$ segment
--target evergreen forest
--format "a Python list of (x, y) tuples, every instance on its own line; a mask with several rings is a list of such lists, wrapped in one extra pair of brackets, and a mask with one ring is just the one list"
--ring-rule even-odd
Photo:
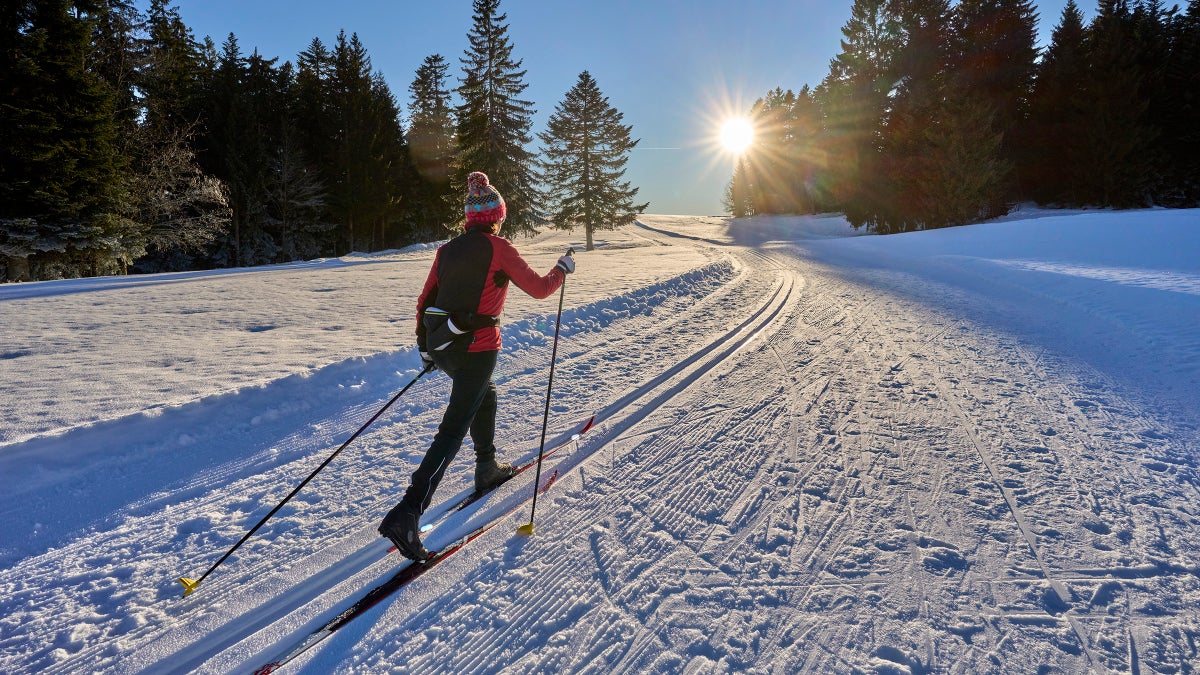
[[(417, 69), (402, 103), (372, 64), (367, 48), (353, 32), (316, 38), (290, 62), (245, 49), (232, 33), (220, 43), (195, 38), (171, 0), (151, 0), (144, 12), (130, 0), (16, 0), (0, 9), (0, 279), (13, 281), (247, 266), (374, 251), (443, 238), (460, 224), (464, 178), (471, 169), (487, 171), (509, 204), (504, 236), (531, 234), (543, 226), (595, 229), (618, 226), (646, 207), (623, 177), (629, 151), (638, 143), (586, 71), (567, 93), (544, 133), (533, 134), (534, 103), (523, 98), (527, 74), (515, 53), (499, 0), (473, 0), (473, 23), (457, 70), (442, 54), (429, 55)], [(965, 224), (1000, 215), (1022, 201), (1066, 207), (1195, 206), (1200, 199), (1200, 0), (1167, 9), (1160, 0), (1103, 0), (1088, 24), (1073, 0), (1065, 8), (1045, 49), (1036, 47), (1036, 13), (1030, 0), (854, 0), (840, 51), (819, 86), (767, 92), (750, 110), (757, 138), (735, 169), (724, 199), (733, 216), (838, 211), (856, 226), (883, 233)], [(587, 133), (587, 153), (573, 151), (570, 138)], [(544, 145), (541, 155), (529, 146), (536, 136)]]
[(1200, 200), (1200, 0), (1191, 0), (1185, 10), (1154, 0), (1100, 0), (1093, 21), (1085, 24), (1078, 4), (1070, 0), (1055, 24), (1050, 44), (1040, 51), (1036, 44), (1037, 13), (1030, 0), (856, 0), (843, 31), (842, 50), (831, 62), (828, 75), (816, 88), (774, 89), (758, 100), (750, 113), (757, 139), (737, 164), (724, 199), (733, 215), (843, 212), (854, 226), (884, 234), (967, 224), (1002, 215), (1023, 201), (1056, 207), (1125, 208), (1154, 206), (1191, 207)]
[[(527, 84), (497, 0), (476, 0), (459, 78), (443, 55), (429, 55), (417, 70), (408, 89), (407, 116), (357, 35), (340, 32), (328, 42), (317, 36), (292, 62), (248, 51), (232, 33), (220, 44), (195, 38), (172, 0), (152, 0), (143, 12), (130, 0), (19, 0), (0, 11), (0, 280), (16, 281), (249, 266), (381, 250), (440, 239), (461, 226), (465, 175), (473, 169), (488, 172), (509, 205), (503, 235), (531, 234), (549, 223), (539, 205), (572, 192), (541, 177), (554, 163), (542, 164), (531, 149), (533, 103), (520, 98)], [(634, 205), (610, 200), (586, 217), (613, 225)], [(620, 178), (627, 156), (623, 151), (598, 158), (608, 177)], [(631, 146), (627, 127), (613, 128), (623, 149)], [(552, 225), (571, 230), (577, 223), (568, 219)]]

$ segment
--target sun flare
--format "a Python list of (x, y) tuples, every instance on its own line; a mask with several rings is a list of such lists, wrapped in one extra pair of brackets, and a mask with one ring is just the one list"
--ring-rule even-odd
[(720, 132), (720, 141), (723, 148), (729, 152), (736, 154), (740, 154), (746, 151), (753, 141), (754, 131), (750, 121), (744, 118), (732, 118), (727, 120), (722, 124)]

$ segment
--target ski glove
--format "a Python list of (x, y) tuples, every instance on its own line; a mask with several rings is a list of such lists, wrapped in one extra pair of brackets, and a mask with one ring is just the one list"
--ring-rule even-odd
[(555, 267), (559, 269), (565, 274), (573, 273), (575, 269), (575, 263), (572, 257), (568, 255), (560, 257)]
[(431, 372), (436, 371), (438, 368), (436, 364), (427, 351), (420, 351), (420, 356), (423, 366)]

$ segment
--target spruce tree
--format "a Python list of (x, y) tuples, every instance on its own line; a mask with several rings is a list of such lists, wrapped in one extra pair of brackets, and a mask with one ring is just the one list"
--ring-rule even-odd
[[(289, 109), (282, 119), (272, 171), (272, 181), (269, 187), (269, 218), (279, 232), (280, 255), (285, 261), (305, 260), (324, 255), (328, 249), (328, 238), (335, 226), (326, 216), (328, 196), (325, 182), (309, 154), (310, 139), (303, 134), (301, 122), (297, 119), (294, 108), (296, 84), (292, 84), (287, 90), (293, 94), (289, 98)], [(285, 64), (284, 76), (291, 81), (291, 64)]]
[[(962, 0), (955, 8), (956, 36), (955, 93), (984, 104), (992, 110), (993, 129), (1002, 139), (1001, 156), (1012, 159), (1022, 151), (1038, 53), (1036, 45), (1036, 12), (1030, 0)], [(995, 201), (989, 209), (991, 215), (1000, 215), (1008, 210), (1004, 202), (1020, 197), (1015, 175), (1006, 175), (999, 178)]]
[(823, 113), (820, 103), (806, 84), (796, 95), (791, 116), (793, 125), (789, 159), (792, 183), (791, 192), (794, 196), (793, 213), (814, 213), (828, 208), (829, 198), (817, 184), (816, 177), (822, 172), (828, 170), (829, 163), (823, 152), (822, 144), (823, 130)]
[(755, 214), (779, 214), (793, 212), (795, 199), (792, 193), (792, 181), (793, 169), (789, 161), (792, 151), (794, 92), (776, 88), (754, 104), (751, 114), (752, 123), (755, 129), (755, 140), (747, 155), (747, 163), (753, 177), (750, 198)]
[(195, 125), (200, 117), (202, 81), (210, 64), (204, 64), (201, 45), (194, 39), (191, 31), (185, 24), (171, 0), (152, 0), (147, 17), (147, 34), (141, 46), (139, 58), (145, 64), (137, 71), (136, 86), (142, 93), (144, 123), (154, 126), (164, 137), (184, 133)]
[(622, 123), (623, 115), (611, 106), (589, 73), (584, 70), (549, 119), (547, 131), (538, 135), (543, 144), (542, 179), (547, 188), (548, 202), (553, 205), (551, 219), (557, 229), (573, 230), (577, 226), (583, 226), (586, 234), (586, 250), (594, 250), (594, 232), (630, 224), (649, 204), (633, 204), (638, 190), (623, 180), (628, 154), (639, 142), (630, 138), (631, 127)]
[(506, 200), (507, 218), (501, 231), (506, 236), (535, 233), (542, 219), (535, 213), (536, 194), (534, 157), (525, 147), (531, 142), (533, 103), (519, 98), (527, 87), (524, 81), (526, 71), (521, 69), (522, 61), (513, 59), (513, 46), (508, 36), (507, 15), (498, 13), (499, 0), (473, 0), (473, 26), (468, 35), (470, 46), (462, 58), (463, 76), (457, 91), (462, 101), (456, 112), (458, 163), (454, 184), (456, 193), (464, 193), (466, 175), (473, 171), (484, 171)]
[(892, 0), (855, 0), (851, 9), (851, 18), (842, 29), (842, 51), (831, 61), (829, 73), (815, 93), (826, 118), (820, 153), (830, 159), (829, 169), (817, 184), (834, 206), (843, 210), (851, 223), (857, 227), (865, 224), (880, 198), (880, 133), (891, 90), (896, 81), (895, 60), (902, 43), (901, 28)]
[(1034, 88), (1030, 103), (1028, 146), (1019, 157), (1023, 192), (1041, 203), (1071, 206), (1086, 204), (1088, 200), (1084, 183), (1088, 172), (1093, 169), (1087, 165), (1085, 132), (1090, 111), (1088, 88), (1088, 59), (1086, 49), (1087, 30), (1083, 22), (1083, 16), (1075, 0), (1068, 1), (1052, 33), (1051, 43), (1037, 67)]
[(331, 52), (319, 38), (314, 38), (307, 49), (298, 55), (295, 82), (290, 99), (290, 115), (294, 123), (299, 155), (305, 158), (316, 182), (321, 185), (321, 205), (316, 205), (312, 227), (320, 231), (313, 234), (322, 255), (331, 256), (341, 253), (336, 244), (338, 226), (331, 202), (330, 187), (335, 181), (333, 140), (335, 127), (330, 89), (332, 80), (333, 62)]
[(341, 227), (342, 253), (357, 250), (364, 245), (369, 234), (370, 206), (366, 193), (370, 190), (368, 165), (372, 158), (371, 137), (372, 131), (369, 120), (371, 100), (371, 62), (356, 33), (348, 38), (343, 30), (337, 37), (332, 54), (332, 68), (329, 86), (329, 102), (333, 123), (332, 181), (330, 185), (331, 202), (335, 219)]
[(406, 134), (401, 122), (399, 105), (381, 73), (375, 72), (371, 77), (370, 122), (372, 153), (367, 169), (367, 178), (370, 189), (370, 202), (369, 223), (372, 227), (369, 251), (398, 246), (414, 242), (411, 219), (404, 213), (404, 208), (413, 197), (412, 186), (415, 182), (415, 170), (412, 165)]
[(939, 153), (927, 141), (942, 126), (949, 124), (948, 116), (953, 112), (948, 105), (949, 59), (951, 45), (950, 14), (947, 0), (902, 0), (899, 18), (905, 40), (895, 59), (896, 86), (891, 96), (880, 136), (879, 170), (873, 187), (874, 199), (866, 207), (863, 217), (873, 230), (881, 232), (910, 231), (932, 225), (928, 205), (937, 196), (927, 194), (930, 177), (928, 173)]
[[(1173, 82), (1169, 79), (1172, 61), (1179, 55), (1172, 24), (1178, 8), (1164, 9), (1162, 0), (1141, 0), (1132, 11), (1133, 35), (1136, 57), (1136, 67), (1141, 77), (1140, 89), (1137, 96), (1146, 102), (1146, 161), (1149, 178), (1145, 183), (1147, 201), (1158, 204), (1171, 203), (1178, 205), (1182, 196), (1178, 190), (1179, 178), (1173, 169), (1171, 160), (1178, 138), (1169, 132), (1177, 130), (1172, 124), (1179, 104), (1179, 85), (1186, 86), (1186, 82)], [(1193, 124), (1200, 122), (1193, 117)]]
[(425, 233), (435, 238), (445, 231), (455, 229), (461, 219), (461, 198), (450, 183), (455, 164), (456, 139), (451, 94), (447, 87), (449, 65), (441, 55), (435, 54), (425, 58), (409, 88), (410, 93), (408, 141), (417, 176), (415, 204), (410, 206), (418, 223), (424, 226)]
[(95, 0), (95, 18), (93, 22), (91, 60), (90, 69), (106, 81), (113, 92), (117, 118), (122, 134), (127, 134), (136, 125), (139, 114), (138, 96), (136, 92), (137, 70), (142, 63), (139, 57), (139, 33), (143, 19), (130, 0)]
[(1165, 203), (1177, 206), (1193, 206), (1200, 203), (1200, 0), (1190, 0), (1185, 14), (1171, 20), (1172, 49), (1165, 75), (1165, 89), (1172, 94), (1171, 104), (1167, 108), (1163, 121), (1162, 138), (1169, 142), (1167, 157), (1174, 194), (1168, 194)]
[(298, 58), (290, 111), (300, 140), (299, 153), (312, 168), (319, 190), (324, 193), (318, 201), (324, 206), (309, 205), (324, 215), (318, 220), (309, 220), (309, 228), (314, 235), (331, 223), (335, 226), (328, 239), (329, 254), (341, 254), (354, 249), (372, 249), (411, 242), (413, 219), (405, 211), (414, 200), (415, 179), (397, 103), (381, 74), (372, 70), (370, 57), (357, 34), (339, 33), (331, 50), (316, 38)]
[(750, 190), (749, 181), (749, 168), (744, 157), (740, 157), (736, 165), (732, 178), (725, 191), (723, 202), (726, 211), (736, 218), (753, 215), (753, 208), (748, 195)]
[(1157, 133), (1149, 117), (1149, 101), (1143, 96), (1149, 74), (1140, 69), (1135, 17), (1125, 0), (1102, 0), (1089, 30), (1086, 44), (1089, 64), (1088, 91), (1088, 116), (1081, 131), (1085, 136), (1085, 162), (1091, 169), (1084, 175), (1086, 204), (1120, 207), (1146, 206), (1149, 202), (1151, 145)]
[(215, 253), (214, 262), (221, 266), (240, 266), (252, 263), (253, 255), (243, 249), (251, 229), (250, 222), (259, 204), (253, 200), (249, 167), (250, 155), (242, 145), (249, 142), (246, 127), (248, 112), (242, 86), (247, 70), (247, 59), (242, 53), (235, 35), (231, 33), (223, 43), (216, 70), (203, 93), (205, 104), (203, 124), (206, 166), (228, 186), (231, 211), (231, 226), (224, 241)]
[(80, 11), (69, 0), (36, 0), (20, 4), (15, 14), (6, 12), (4, 69), (0, 77), (0, 185), (0, 255), (5, 256), (9, 277), (48, 278), (121, 272), (130, 261), (134, 226), (124, 206), (124, 162), (118, 151), (115, 92), (93, 68), (93, 15)]

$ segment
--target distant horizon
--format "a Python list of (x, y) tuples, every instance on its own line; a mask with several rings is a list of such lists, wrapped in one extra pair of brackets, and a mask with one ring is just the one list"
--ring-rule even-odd
[[(735, 161), (715, 144), (716, 127), (727, 117), (747, 114), (754, 101), (776, 87), (794, 90), (819, 84), (840, 49), (841, 29), (849, 18), (852, 2), (759, 2), (737, 7), (715, 1), (643, 3), (625, 0), (580, 8), (574, 5), (523, 0), (503, 0), (500, 5), (514, 49), (513, 55), (526, 71), (524, 99), (534, 103), (531, 151), (541, 151), (536, 136), (581, 71), (588, 70), (640, 142), (629, 158), (625, 179), (640, 190), (636, 201), (650, 203), (647, 212), (676, 215), (725, 215), (722, 200)], [(471, 0), (457, 0), (404, 8), (404, 15), (380, 0), (335, 5), (265, 0), (251, 4), (229, 0), (182, 0), (174, 3), (197, 41), (210, 37), (218, 46), (232, 32), (244, 52), (292, 62), (316, 38), (330, 45), (340, 30), (359, 36), (407, 118), (410, 84), (424, 57), (440, 53), (450, 65), (450, 87), (457, 86), (472, 16)], [(1045, 46), (1067, 0), (1037, 1), (1039, 46)], [(137, 0), (137, 7), (145, 12), (149, 0)], [(1093, 9), (1080, 3), (1087, 20)]]

